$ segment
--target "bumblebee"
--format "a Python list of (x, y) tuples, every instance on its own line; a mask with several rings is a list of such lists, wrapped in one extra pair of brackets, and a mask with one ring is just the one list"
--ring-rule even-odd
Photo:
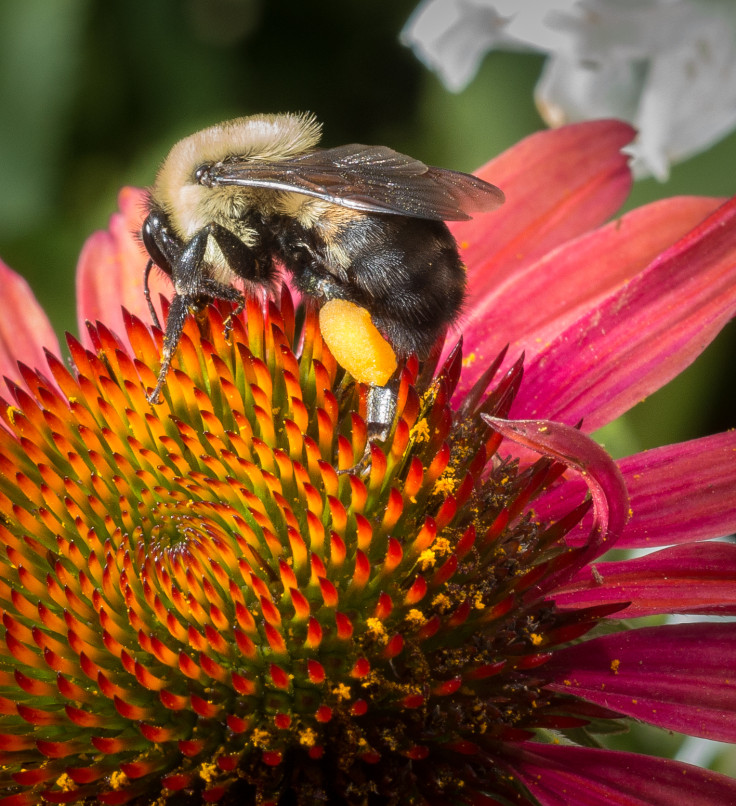
[[(281, 266), (288, 272), (298, 290), (322, 303), (336, 299), (350, 302), (368, 311), (373, 322), (400, 358), (415, 352), (422, 359), (442, 332), (459, 317), (465, 294), (465, 274), (456, 243), (444, 221), (470, 219), (470, 212), (492, 210), (504, 202), (502, 190), (471, 175), (430, 166), (385, 147), (354, 144), (325, 149), (318, 148), (322, 126), (309, 113), (247, 116), (207, 128), (178, 142), (160, 167), (149, 197), (148, 212), (140, 235), (150, 258), (145, 271), (145, 292), (154, 321), (158, 325), (147, 283), (153, 264), (170, 276), (175, 290), (166, 324), (161, 369), (149, 402), (157, 404), (187, 316), (217, 298), (233, 302), (238, 313), (244, 305), (243, 292), (232, 285), (236, 281), (247, 290), (259, 287), (275, 291)], [(373, 414), (385, 425), (390, 413), (382, 411)]]

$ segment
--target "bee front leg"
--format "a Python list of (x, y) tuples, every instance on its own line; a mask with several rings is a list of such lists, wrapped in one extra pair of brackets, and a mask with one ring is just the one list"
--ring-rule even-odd
[(155, 388), (147, 397), (150, 404), (157, 404), (161, 402), (161, 393), (182, 334), (185, 322), (190, 313), (199, 311), (211, 299), (222, 299), (234, 303), (238, 311), (242, 310), (244, 303), (243, 295), (234, 287), (215, 281), (204, 273), (204, 259), (211, 227), (205, 227), (193, 237), (175, 260), (170, 262), (171, 276), (175, 291), (166, 324), (161, 365)]
[(161, 365), (155, 388), (146, 396), (149, 403), (155, 405), (161, 403), (161, 392), (165, 383), (171, 364), (172, 358), (175, 353), (182, 335), (184, 325), (192, 307), (190, 297), (177, 294), (173, 297), (169, 311), (164, 339)]

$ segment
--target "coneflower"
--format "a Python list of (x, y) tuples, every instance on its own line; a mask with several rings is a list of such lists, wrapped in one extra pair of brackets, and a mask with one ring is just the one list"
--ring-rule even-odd
[[(736, 437), (732, 432), (614, 462), (587, 434), (687, 365), (734, 311), (736, 263), (734, 205), (699, 199), (659, 204), (593, 231), (628, 185), (625, 162), (617, 152), (630, 133), (623, 125), (605, 122), (545, 133), (521, 144), (488, 168), (510, 202), (491, 219), (458, 226), (472, 282), (464, 339), (439, 362), (409, 360), (402, 370), (396, 418), (387, 439), (367, 444), (364, 386), (354, 383), (323, 342), (315, 309), (295, 304), (286, 288), (278, 301), (252, 298), (226, 338), (223, 309), (213, 306), (188, 323), (159, 407), (145, 401), (160, 361), (161, 334), (144, 321), (145, 302), (125, 290), (140, 281), (144, 259), (132, 244), (137, 195), (123, 197), (129, 217), (114, 220), (119, 236), (95, 235), (84, 252), (79, 278), (82, 317), (103, 321), (108, 292), (137, 312), (86, 327), (82, 343), (70, 337), (71, 367), (63, 365), (52, 342), (42, 365), (35, 336), (38, 310), (18, 278), (5, 271), (8, 304), (23, 298), (27, 316), (14, 326), (20, 365), (3, 362), (9, 380), (0, 433), (0, 609), (0, 806), (46, 803), (422, 805), (728, 803), (736, 798), (734, 780), (692, 766), (598, 747), (595, 737), (634, 718), (684, 733), (734, 741), (736, 638), (731, 624), (706, 623), (633, 628), (621, 620), (657, 613), (734, 613), (735, 546), (704, 541), (736, 526)], [(675, 545), (638, 560), (601, 562), (614, 543), (619, 547)]]

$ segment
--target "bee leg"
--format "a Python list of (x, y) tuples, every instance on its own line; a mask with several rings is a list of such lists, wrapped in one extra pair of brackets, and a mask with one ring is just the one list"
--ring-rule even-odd
[[(260, 286), (268, 287), (272, 285), (276, 272), (270, 252), (260, 254), (256, 258), (255, 251), (225, 227), (216, 223), (211, 223), (207, 228), (209, 234), (217, 244), (233, 272), (248, 283), (254, 283)], [(240, 294), (236, 303), (236, 307), (226, 319), (224, 323), (226, 336), (232, 328), (232, 320), (243, 311), (245, 304), (244, 296)]]
[(144, 294), (154, 326), (161, 330), (161, 326), (156, 312), (151, 299), (149, 281), (150, 273), (154, 264), (153, 260), (149, 260), (144, 271)]
[(232, 329), (232, 320), (241, 314), (245, 306), (245, 299), (242, 293), (237, 289), (231, 286), (222, 284), (206, 278), (200, 285), (202, 294), (212, 299), (219, 299), (230, 302), (235, 306), (231, 312), (227, 315), (223, 323), (223, 330), (226, 337)]
[(376, 440), (382, 441), (388, 438), (395, 417), (398, 388), (398, 382), (391, 380), (384, 386), (379, 386), (372, 384), (368, 387), (366, 420), (367, 434), (367, 443), (362, 457), (356, 464), (349, 468), (337, 471), (338, 475), (350, 474), (362, 475), (370, 470), (371, 464), (371, 443)]
[(221, 299), (232, 302), (241, 310), (244, 305), (243, 295), (234, 287), (220, 283), (202, 274), (202, 265), (209, 235), (209, 228), (203, 228), (186, 246), (179, 257), (171, 266), (175, 294), (172, 299), (165, 330), (161, 365), (155, 389), (147, 396), (148, 402), (154, 405), (161, 402), (161, 393), (174, 355), (179, 344), (185, 323), (190, 312), (197, 312), (208, 300)]
[(163, 345), (162, 361), (156, 385), (153, 391), (146, 396), (149, 403), (155, 406), (161, 402), (161, 391), (165, 383), (171, 364), (172, 358), (175, 353), (182, 335), (184, 325), (192, 307), (194, 307), (192, 298), (184, 295), (174, 295), (169, 311)]
[(369, 443), (373, 440), (385, 440), (390, 432), (396, 412), (398, 389), (398, 381), (391, 380), (385, 386), (369, 385), (367, 399), (366, 423)]

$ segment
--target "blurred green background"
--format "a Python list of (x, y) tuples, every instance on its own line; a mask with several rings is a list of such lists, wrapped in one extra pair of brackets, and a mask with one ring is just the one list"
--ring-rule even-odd
[[(312, 110), (323, 121), (326, 145), (355, 141), (386, 144), (435, 164), (470, 171), (542, 124), (533, 105), (532, 92), (543, 61), (538, 56), (491, 54), (471, 86), (458, 96), (450, 93), (397, 41), (400, 30), (415, 7), (415, 0), (377, 0), (353, 4), (338, 0), (308, 3), (285, 0), (56, 0), (4, 0), (0, 6), (0, 166), (0, 256), (28, 279), (59, 332), (75, 329), (73, 268), (86, 235), (105, 226), (122, 184), (149, 185), (159, 162), (177, 139), (205, 125), (239, 115), (266, 112)], [(733, 325), (692, 369), (603, 434), (607, 445), (618, 454), (733, 427), (733, 355), (736, 340)], [(730, 195), (736, 192), (736, 178), (730, 169), (736, 158), (736, 134), (706, 153), (674, 169), (667, 185), (650, 180), (637, 184), (629, 206), (677, 193)]]

